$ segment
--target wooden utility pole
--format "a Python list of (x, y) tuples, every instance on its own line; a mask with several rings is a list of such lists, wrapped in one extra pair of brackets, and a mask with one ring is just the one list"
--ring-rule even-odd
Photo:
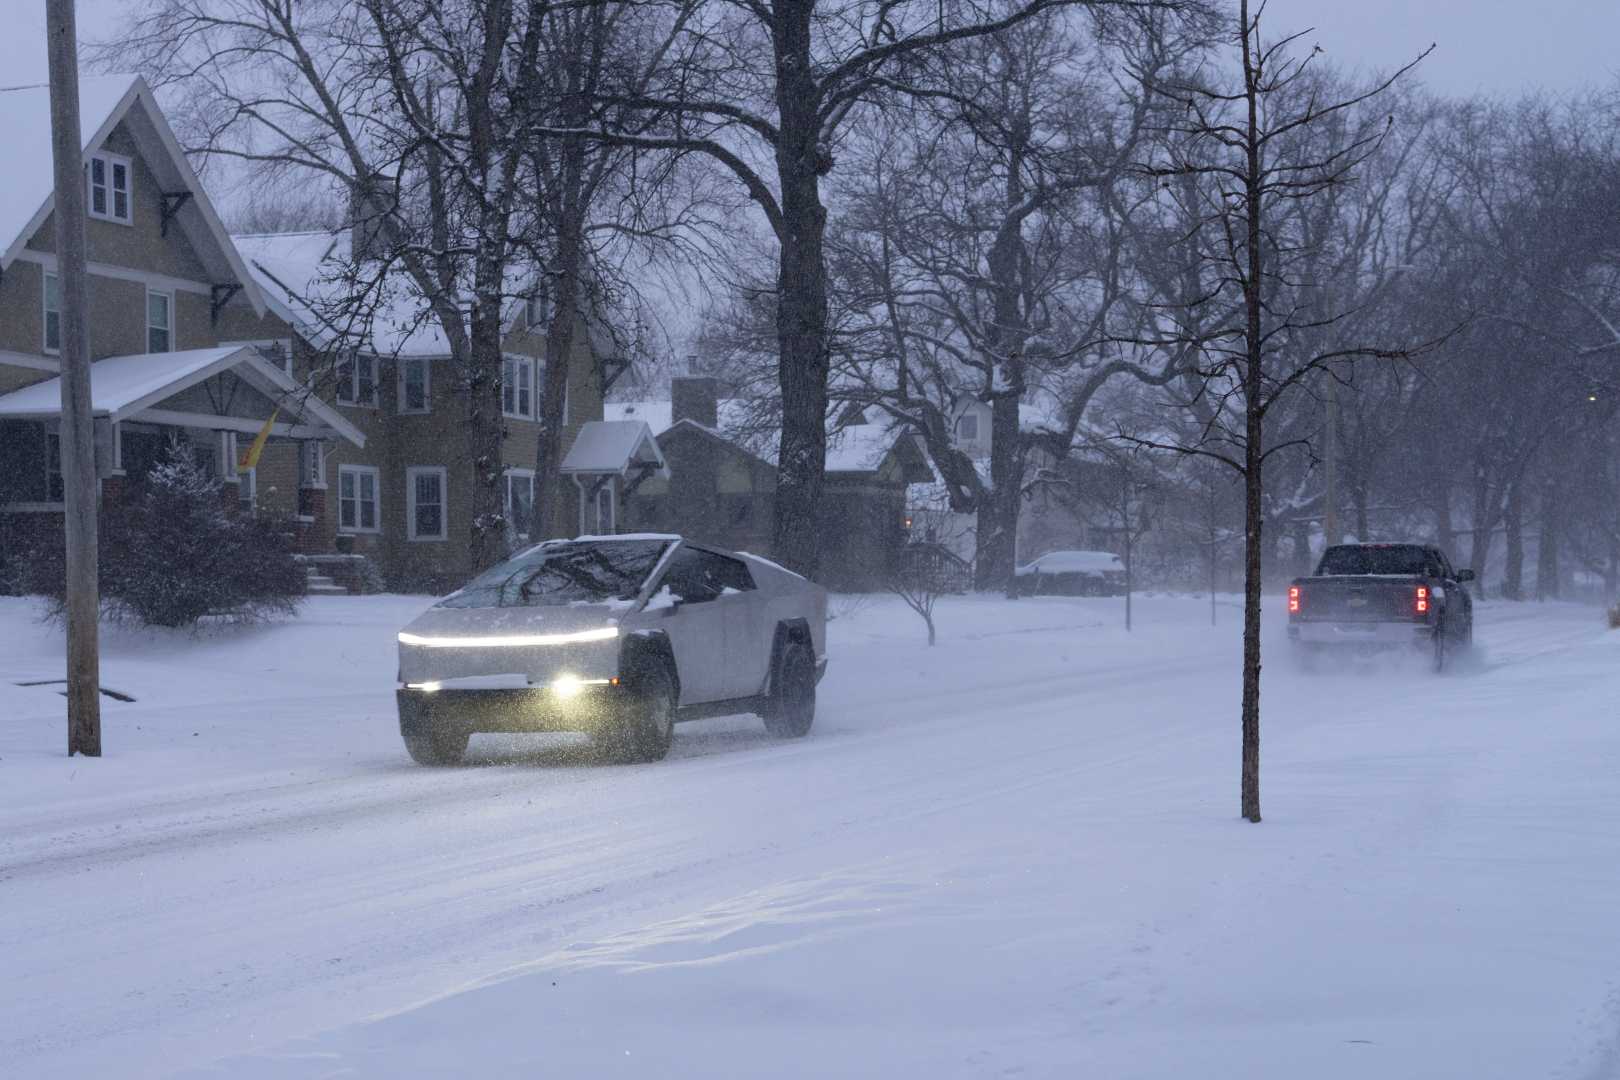
[(91, 401), (90, 366), (87, 331), (86, 236), (86, 185), (82, 157), (76, 36), (75, 0), (46, 0), (49, 76), (53, 149), (58, 268), (61, 303), (61, 464), (64, 487), (66, 571), (68, 752), (101, 756), (98, 620), (99, 615), (97, 509), (98, 489)]

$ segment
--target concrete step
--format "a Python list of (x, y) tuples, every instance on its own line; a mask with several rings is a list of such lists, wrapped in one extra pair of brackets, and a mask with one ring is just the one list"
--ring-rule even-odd
[(313, 568), (307, 571), (307, 578), (306, 593), (314, 595), (349, 595), (348, 589), (335, 583), (331, 577), (317, 573)]

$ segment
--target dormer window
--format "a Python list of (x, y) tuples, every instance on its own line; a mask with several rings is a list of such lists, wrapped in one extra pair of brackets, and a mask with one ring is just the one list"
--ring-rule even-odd
[(956, 434), (959, 440), (970, 442), (977, 441), (979, 433), (979, 416), (973, 412), (967, 412), (958, 417), (956, 424)]
[(94, 218), (130, 224), (132, 220), (131, 194), (132, 184), (132, 165), (128, 158), (106, 153), (95, 153), (88, 158), (89, 215)]

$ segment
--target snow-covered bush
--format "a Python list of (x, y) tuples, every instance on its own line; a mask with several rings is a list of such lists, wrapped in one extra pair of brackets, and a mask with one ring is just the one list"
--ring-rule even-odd
[[(232, 514), (227, 509), (221, 482), (177, 449), (151, 472), (128, 501), (103, 513), (99, 551), (101, 600), (107, 617), (166, 627), (189, 627), (210, 614), (246, 620), (293, 612), (305, 592), (307, 575), (292, 555), (286, 529), (274, 520)], [(64, 588), (60, 551), (32, 560), (29, 585), (60, 603)]]

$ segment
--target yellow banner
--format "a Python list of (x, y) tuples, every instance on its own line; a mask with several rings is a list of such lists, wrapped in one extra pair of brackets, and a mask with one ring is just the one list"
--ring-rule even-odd
[(248, 449), (241, 454), (237, 467), (237, 473), (245, 473), (255, 468), (279, 412), (279, 406), (274, 409)]

